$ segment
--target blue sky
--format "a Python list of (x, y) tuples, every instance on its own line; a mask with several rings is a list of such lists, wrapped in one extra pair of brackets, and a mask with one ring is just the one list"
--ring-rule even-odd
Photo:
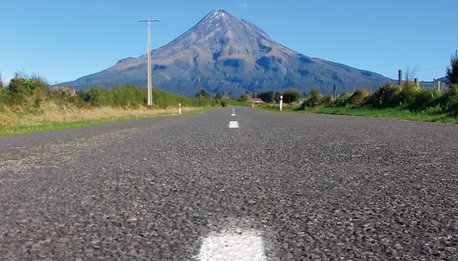
[(13, 77), (15, 73), (39, 75), (51, 83), (69, 81), (103, 70), (115, 64), (118, 60), (128, 57), (136, 57), (146, 53), (146, 25), (136, 22), (149, 17), (161, 19), (160, 23), (154, 24), (152, 30), (152, 47), (157, 48), (171, 41), (194, 25), (211, 10), (223, 9), (237, 17), (245, 19), (257, 25), (278, 42), (294, 50), (309, 56), (321, 58), (376, 72), (395, 79), (398, 69), (409, 70), (411, 74), (423, 80), (430, 80), (444, 76), (451, 56), (458, 48), (457, 18), (458, 0), (305, 0), (201, 0), (197, 1), (177, 0), (0, 0), (0, 72), (4, 80)]

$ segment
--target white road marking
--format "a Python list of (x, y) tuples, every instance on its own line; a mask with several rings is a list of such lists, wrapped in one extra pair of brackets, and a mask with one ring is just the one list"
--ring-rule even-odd
[(231, 116), (234, 117), (236, 116), (235, 111), (235, 109), (233, 108)]
[(202, 261), (213, 260), (246, 260), (261, 261), (266, 260), (264, 248), (264, 243), (262, 237), (257, 233), (253, 231), (247, 231), (240, 233), (227, 231), (219, 234), (211, 234), (203, 240), (203, 243), (198, 256), (198, 260)]
[(229, 124), (229, 128), (239, 128), (239, 125), (237, 121), (230, 121)]

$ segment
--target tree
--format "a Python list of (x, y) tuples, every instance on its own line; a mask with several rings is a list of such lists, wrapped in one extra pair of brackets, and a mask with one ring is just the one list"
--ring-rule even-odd
[(210, 96), (210, 94), (203, 89), (200, 89), (195, 95), (195, 97), (199, 97), (202, 96), (206, 98), (209, 98)]
[(458, 54), (456, 51), (454, 56), (453, 54), (450, 61), (450, 67), (447, 67), (446, 71), (448, 84), (450, 85), (450, 88), (454, 88), (458, 87)]
[(275, 92), (274, 95), (274, 101), (278, 103), (280, 100), (280, 95), (282, 95), (278, 92)]
[(287, 103), (291, 103), (297, 101), (301, 96), (300, 92), (296, 89), (292, 88), (290, 88), (286, 90), (282, 93), (283, 97), (283, 100)]
[(319, 105), (320, 105), (321, 95), (318, 89), (314, 88), (312, 88), (307, 99), (302, 103), (301, 108), (304, 109), (307, 107), (315, 107)]
[(262, 92), (257, 96), (265, 102), (273, 102), (274, 100), (274, 92), (272, 91), (265, 91), (267, 92)]
[(312, 88), (309, 94), (309, 98), (308, 101), (312, 103), (318, 103), (321, 97), (321, 95), (318, 89), (314, 88)]
[(244, 101), (248, 101), (252, 98), (250, 93), (247, 91), (245, 93), (241, 95), (240, 100)]

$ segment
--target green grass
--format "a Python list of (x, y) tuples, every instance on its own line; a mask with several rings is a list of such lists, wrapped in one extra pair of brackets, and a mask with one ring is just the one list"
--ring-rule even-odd
[[(279, 112), (279, 104), (271, 103), (263, 103), (265, 104), (260, 104), (255, 106), (255, 108), (256, 108), (267, 111), (274, 112)], [(283, 106), (282, 111), (286, 112), (291, 111), (296, 111), (300, 107), (299, 103), (294, 103), (290, 104), (284, 103)]]
[(361, 108), (349, 108), (335, 107), (333, 108), (318, 108), (308, 109), (304, 112), (308, 112), (326, 114), (342, 115), (361, 116), (380, 118), (394, 119), (405, 120), (417, 121), (432, 122), (438, 122), (458, 124), (458, 117), (453, 115), (445, 114), (438, 114), (434, 112), (434, 110), (414, 112), (406, 109), (398, 108), (381, 109)]
[[(102, 120), (87, 120), (72, 122), (51, 122), (34, 125), (16, 127), (12, 128), (8, 127), (0, 126), (0, 136), (13, 136), (22, 134), (26, 134), (56, 130), (71, 128), (77, 128), (89, 126), (98, 125), (111, 122), (122, 121), (121, 119), (111, 120), (106, 119)], [(123, 120), (129, 120), (128, 118)]]
[[(128, 116), (124, 117), (110, 118), (87, 120), (83, 120), (68, 122), (45, 122), (37, 124), (24, 126), (12, 127), (9, 126), (7, 127), (0, 124), (0, 137), (11, 136), (43, 132), (66, 129), (73, 128), (79, 128), (119, 122), (149, 118), (163, 117), (172, 115), (177, 116), (175, 113), (160, 113), (150, 116)], [(205, 107), (200, 109), (189, 112), (185, 112), (181, 115), (194, 115), (207, 112), (216, 108)]]
[[(291, 111), (306, 113), (331, 114), (336, 115), (363, 116), (368, 117), (392, 119), (417, 121), (450, 123), (453, 124), (458, 124), (458, 116), (454, 116), (449, 114), (437, 113), (436, 108), (431, 108), (428, 110), (416, 112), (401, 108), (378, 109), (364, 108), (331, 107), (327, 107), (309, 108), (305, 110), (299, 110), (300, 105), (295, 104), (291, 105), (288, 105), (282, 109), (286, 112)], [(278, 112), (278, 104), (264, 104), (256, 106), (256, 108), (267, 111)]]

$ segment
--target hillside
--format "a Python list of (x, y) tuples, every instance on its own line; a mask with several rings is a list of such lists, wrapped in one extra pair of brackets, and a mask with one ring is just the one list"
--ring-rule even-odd
[[(389, 79), (377, 73), (356, 69), (346, 65), (307, 56), (294, 51), (278, 43), (272, 39), (262, 30), (248, 21), (237, 18), (223, 10), (210, 12), (193, 27), (171, 42), (162, 47), (152, 51), (154, 85), (168, 91), (188, 95), (192, 95), (202, 88), (213, 94), (226, 92), (231, 95), (237, 96), (246, 91), (257, 92), (268, 90), (282, 90), (289, 87), (294, 87), (303, 92), (308, 92), (312, 87), (319, 88), (322, 93), (330, 93), (334, 84), (338, 87), (338, 91), (377, 87), (386, 83)], [(122, 59), (113, 66), (103, 71), (66, 83), (80, 89), (97, 85), (109, 87), (126, 84), (135, 84), (139, 86), (146, 86), (146, 74), (147, 58), (146, 54), (139, 57)]]

